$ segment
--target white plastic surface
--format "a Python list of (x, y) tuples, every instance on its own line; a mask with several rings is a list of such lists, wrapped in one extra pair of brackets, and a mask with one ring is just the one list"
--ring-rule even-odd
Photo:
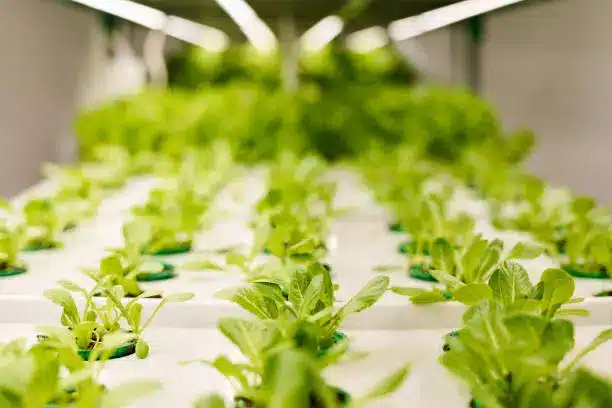
[[(218, 317), (231, 313), (240, 313), (237, 307), (225, 301), (214, 299), (213, 294), (219, 289), (240, 284), (243, 276), (213, 271), (182, 271), (180, 265), (188, 260), (205, 258), (220, 263), (224, 262), (222, 256), (212, 254), (210, 250), (236, 245), (248, 245), (253, 237), (247, 225), (253, 204), (265, 191), (264, 172), (260, 170), (245, 174), (244, 178), (232, 182), (219, 196), (216, 211), (221, 213), (210, 230), (203, 232), (196, 241), (194, 253), (163, 258), (178, 266), (179, 277), (171, 280), (141, 284), (145, 288), (161, 288), (167, 292), (188, 291), (196, 293), (194, 300), (182, 305), (173, 305), (160, 315), (161, 322), (167, 320), (171, 327), (212, 327)], [(65, 248), (58, 250), (24, 253), (23, 257), (30, 267), (26, 274), (0, 279), (0, 305), (8, 305), (17, 300), (24, 310), (12, 311), (15, 315), (32, 313), (38, 308), (51, 305), (41, 297), (44, 290), (54, 287), (59, 279), (72, 280), (86, 287), (92, 286), (92, 281), (78, 270), (83, 267), (94, 267), (106, 253), (104, 249), (122, 245), (121, 226), (130, 216), (130, 208), (145, 201), (149, 191), (156, 183), (152, 178), (138, 178), (130, 181), (124, 189), (108, 197), (101, 205), (97, 216), (64, 235)], [(353, 211), (333, 222), (331, 228), (331, 237), (335, 244), (330, 251), (328, 258), (340, 287), (338, 301), (345, 301), (373, 277), (372, 268), (381, 265), (407, 265), (404, 256), (398, 253), (397, 246), (406, 236), (388, 231), (389, 215), (373, 202), (371, 195), (356, 176), (345, 169), (336, 169), (330, 173), (330, 178), (338, 182), (337, 206), (342, 208), (353, 207)], [(407, 298), (388, 292), (372, 309), (348, 319), (345, 327), (365, 329), (408, 329), (458, 327), (464, 307), (454, 302), (436, 305), (418, 306), (410, 304)], [(612, 299), (591, 297), (593, 293), (612, 287), (612, 281), (577, 279), (576, 295), (588, 298), (582, 306), (590, 310), (592, 316), (575, 320), (580, 324), (612, 324)], [(489, 238), (502, 238), (506, 243), (507, 251), (516, 242), (529, 238), (526, 234), (498, 231), (490, 227), (484, 203), (473, 198), (469, 191), (459, 191), (454, 198), (452, 206), (458, 211), (467, 211), (477, 217), (477, 231)], [(543, 270), (556, 264), (543, 256), (535, 260), (524, 263), (533, 281), (537, 281)], [(404, 271), (389, 273), (393, 285), (428, 287), (432, 284), (411, 279)], [(17, 198), (16, 203), (23, 203), (27, 197), (48, 193), (54, 188), (46, 181)], [(0, 306), (0, 317), (7, 309)], [(22, 320), (10, 319), (14, 323)]]

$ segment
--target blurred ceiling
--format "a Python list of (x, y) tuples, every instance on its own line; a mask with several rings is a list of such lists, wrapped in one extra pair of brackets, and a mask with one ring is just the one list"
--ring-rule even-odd
[[(340, 13), (350, 0), (245, 0), (274, 32), (278, 34), (279, 19), (283, 16), (294, 16), (299, 34), (303, 33), (323, 18), (330, 15)], [(462, 1), (460, 0), (371, 0), (360, 14), (347, 24), (344, 31), (350, 32), (377, 25), (386, 26), (392, 21), (422, 13), (426, 11)], [(245, 40), (244, 36), (240, 29), (214, 0), (136, 0), (141, 3), (161, 10), (167, 13), (196, 21), (222, 30), (235, 40)]]

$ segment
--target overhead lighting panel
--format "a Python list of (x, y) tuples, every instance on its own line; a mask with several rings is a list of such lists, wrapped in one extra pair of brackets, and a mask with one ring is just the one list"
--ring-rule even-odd
[(344, 26), (344, 22), (339, 16), (331, 15), (321, 20), (302, 35), (300, 40), (302, 48), (307, 51), (315, 52), (323, 48), (342, 32)]
[(165, 14), (158, 10), (132, 1), (124, 0), (73, 0), (74, 2), (105, 12), (154, 30), (159, 30), (163, 28), (167, 18)]
[(375, 26), (355, 32), (347, 36), (346, 41), (347, 48), (355, 52), (362, 53), (366, 53), (385, 46), (389, 41), (389, 37), (386, 29), (380, 26)]
[(259, 17), (251, 7), (243, 0), (215, 0), (219, 5), (235, 22), (240, 28), (248, 39), (256, 49), (266, 52), (273, 50), (276, 46), (276, 37), (272, 31)]
[(199, 46), (211, 52), (221, 52), (228, 48), (229, 44), (229, 37), (223, 32), (215, 28), (197, 23), (175, 16), (169, 16), (163, 31), (168, 35), (194, 45)]
[(466, 0), (461, 2), (426, 12), (416, 16), (410, 17), (392, 22), (389, 26), (389, 33), (392, 39), (396, 41), (400, 41), (415, 37), (421, 34), (441, 28), (463, 20), (507, 6), (518, 3), (525, 0)]

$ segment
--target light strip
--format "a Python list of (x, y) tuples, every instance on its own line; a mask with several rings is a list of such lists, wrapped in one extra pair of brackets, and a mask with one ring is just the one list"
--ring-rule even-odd
[(132, 1), (124, 0), (73, 0), (74, 2), (111, 14), (132, 22), (154, 30), (158, 30), (162, 29), (166, 21), (166, 15), (162, 12), (158, 10)]
[(303, 34), (300, 40), (302, 48), (307, 51), (315, 52), (323, 48), (342, 32), (344, 26), (344, 22), (339, 16), (331, 15), (322, 19)]
[(273, 50), (276, 46), (276, 37), (269, 27), (263, 22), (251, 7), (243, 0), (215, 0), (219, 5), (235, 22), (241, 29), (245, 35), (255, 48), (261, 51), (267, 52)]
[(203, 48), (212, 52), (221, 52), (228, 48), (229, 44), (229, 38), (224, 32), (215, 28), (197, 23), (175, 16), (170, 16), (164, 28), (166, 34), (186, 42)]
[(518, 3), (525, 0), (466, 0), (461, 2), (426, 12), (416, 16), (410, 17), (392, 22), (389, 26), (389, 33), (392, 39), (396, 41), (400, 41), (408, 39), (424, 33), (438, 29), (463, 20), (507, 6)]
[(380, 26), (375, 26), (355, 32), (347, 36), (346, 41), (347, 48), (355, 52), (362, 53), (366, 53), (385, 46), (389, 41), (389, 37), (386, 29)]

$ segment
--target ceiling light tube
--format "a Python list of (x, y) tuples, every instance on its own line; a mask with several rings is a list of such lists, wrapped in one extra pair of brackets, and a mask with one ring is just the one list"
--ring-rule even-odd
[(170, 16), (164, 28), (164, 32), (168, 35), (194, 45), (199, 46), (208, 51), (215, 52), (221, 52), (228, 48), (229, 44), (229, 37), (222, 31), (212, 27), (197, 23), (175, 16)]
[(302, 48), (307, 51), (315, 52), (323, 48), (328, 44), (342, 32), (344, 26), (344, 22), (340, 17), (333, 15), (325, 17), (303, 34), (300, 40)]
[(162, 12), (156, 9), (128, 0), (73, 0), (74, 2), (111, 14), (151, 29), (158, 30), (162, 29), (166, 21), (166, 15)]
[(496, 9), (518, 3), (525, 0), (466, 0), (461, 2), (429, 11), (416, 16), (410, 17), (392, 22), (389, 26), (389, 34), (393, 40), (400, 41), (408, 39), (424, 33), (438, 29), (472, 17), (492, 11)]
[(247, 38), (253, 45), (257, 49), (266, 52), (273, 50), (276, 46), (276, 37), (272, 31), (259, 17), (251, 7), (243, 0), (215, 0), (219, 5), (235, 22), (241, 29)]
[(382, 47), (388, 44), (389, 40), (388, 34), (386, 29), (380, 26), (375, 26), (355, 32), (347, 36), (346, 41), (347, 48), (355, 52), (362, 53), (366, 53)]

